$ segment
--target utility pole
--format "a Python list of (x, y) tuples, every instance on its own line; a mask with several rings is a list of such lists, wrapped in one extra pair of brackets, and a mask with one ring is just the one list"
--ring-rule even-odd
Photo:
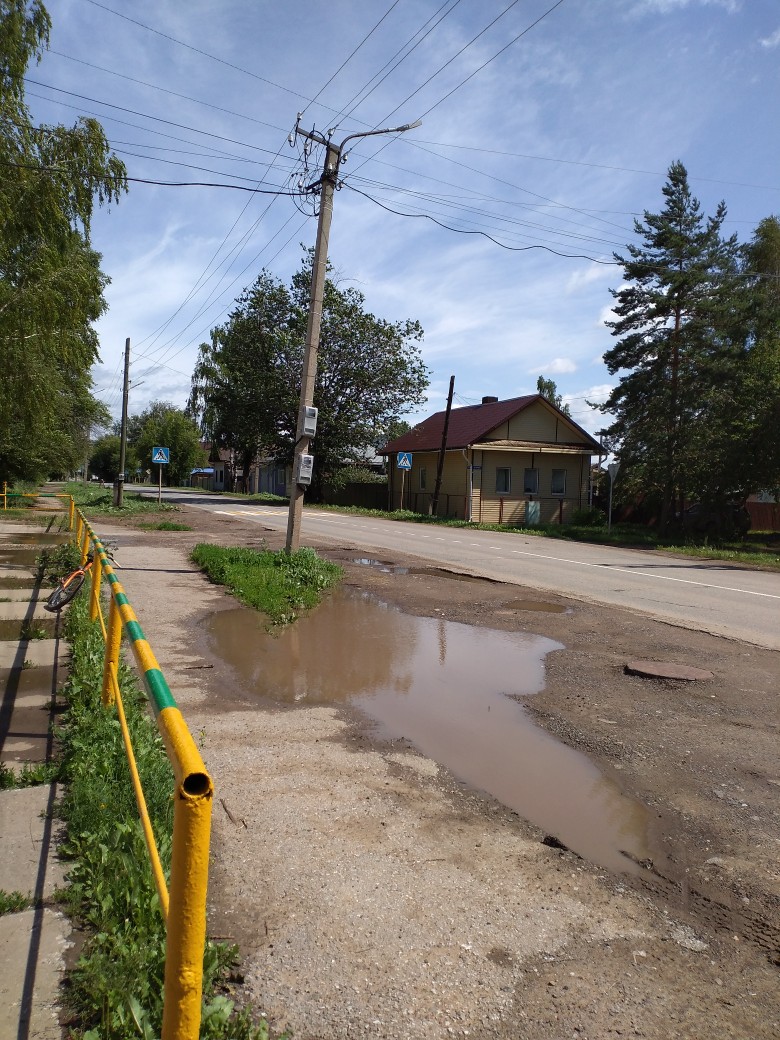
[(441, 446), (438, 459), (436, 479), (434, 491), (429, 511), (430, 515), (436, 515), (441, 487), (446, 448), (447, 439), (454, 389), (455, 376), (453, 374), (450, 378), (449, 389), (444, 422)]
[(123, 504), (123, 493), (125, 474), (128, 409), (129, 379), (130, 338), (127, 337), (125, 347), (122, 415), (121, 419), (119, 472), (115, 488), (114, 503), (115, 507), (122, 508)]
[(339, 145), (332, 144), (332, 130), (326, 137), (314, 131), (303, 131), (297, 122), (294, 133), (324, 146), (326, 150), (323, 172), (319, 180), (306, 190), (320, 190), (320, 206), (314, 256), (304, 359), (296, 434), (292, 492), (290, 498), (286, 543), (286, 552), (294, 552), (299, 548), (303, 501), (306, 487), (311, 480), (312, 459), (310, 453), (312, 434), (310, 425), (307, 421), (307, 409), (312, 409), (317, 369), (317, 356), (319, 344), (324, 290), (327, 265), (328, 244), (333, 206), (333, 197), (337, 184), (340, 164), (346, 159), (345, 146), (349, 141), (375, 135), (403, 132), (421, 126), (421, 120), (403, 126), (348, 135)]

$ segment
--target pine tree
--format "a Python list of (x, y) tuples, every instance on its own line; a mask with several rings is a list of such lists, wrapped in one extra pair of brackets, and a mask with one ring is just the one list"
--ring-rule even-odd
[(614, 417), (606, 432), (606, 446), (621, 458), (623, 486), (658, 502), (662, 528), (689, 494), (704, 415), (701, 410), (709, 388), (733, 371), (735, 360), (733, 337), (738, 258), (736, 238), (721, 238), (721, 229), (727, 210), (721, 202), (713, 217), (705, 217), (689, 186), (686, 169), (680, 161), (671, 165), (663, 191), (665, 206), (658, 215), (645, 211), (643, 221), (634, 221), (640, 245), (627, 245), (628, 256), (614, 255), (623, 268), (626, 286), (612, 291), (616, 319), (608, 324), (618, 341), (603, 357), (611, 374), (625, 372), (601, 409)]

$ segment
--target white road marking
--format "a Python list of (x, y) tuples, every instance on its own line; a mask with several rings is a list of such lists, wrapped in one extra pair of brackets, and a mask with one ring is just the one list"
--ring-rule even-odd
[(664, 575), (653, 574), (639, 569), (626, 568), (600, 563), (592, 563), (562, 558), (519, 550), (509, 550), (514, 554), (526, 555), (531, 557), (587, 567), (606, 570), (612, 573), (622, 573), (630, 575), (638, 575), (648, 578), (659, 580), (665, 580), (724, 591), (731, 591), (756, 596), (763, 598), (780, 599), (780, 595), (754, 591), (693, 580)]

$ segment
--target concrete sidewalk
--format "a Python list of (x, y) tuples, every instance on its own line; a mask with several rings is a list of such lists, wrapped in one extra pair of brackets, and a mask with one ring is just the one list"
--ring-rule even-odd
[[(53, 812), (58, 795), (57, 784), (0, 790), (0, 844), (4, 850), (0, 864), (0, 889), (7, 894), (18, 892), (30, 900), (29, 909), (0, 916), (0, 1005), (6, 1012), (0, 1019), (0, 1040), (60, 1040), (62, 1033), (59, 1020), (60, 986), (65, 964), (65, 952), (70, 943), (70, 923), (64, 915), (46, 904), (64, 881), (64, 870), (56, 855), (60, 829)], [(57, 692), (66, 673), (66, 648), (61, 637), (61, 620), (43, 611), (43, 603), (50, 590), (40, 584), (35, 575), (34, 555), (55, 539), (33, 525), (0, 521), (0, 763), (17, 774), (26, 765), (50, 761), (54, 754), (52, 728), (58, 709)], [(40, 544), (30, 537), (38, 532)]]

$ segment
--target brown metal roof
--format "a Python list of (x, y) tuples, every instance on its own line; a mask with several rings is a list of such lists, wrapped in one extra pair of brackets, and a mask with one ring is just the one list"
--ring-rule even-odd
[[(536, 401), (542, 400), (555, 410), (554, 406), (539, 394), (534, 394), (507, 400), (457, 408), (451, 410), (446, 449), (460, 449), (475, 444), (500, 425)], [(409, 432), (387, 443), (380, 453), (391, 454), (401, 451), (408, 452), (434, 451), (441, 448), (445, 411), (436, 413), (416, 426)], [(597, 443), (570, 418), (559, 413), (581, 433), (584, 439), (597, 451)]]

